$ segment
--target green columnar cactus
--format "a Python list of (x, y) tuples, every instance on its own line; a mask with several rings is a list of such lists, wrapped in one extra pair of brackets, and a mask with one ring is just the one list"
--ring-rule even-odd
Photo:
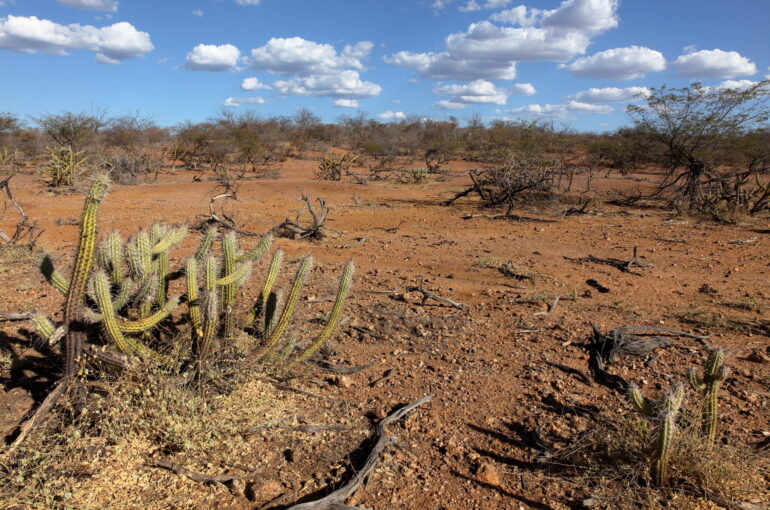
[(270, 292), (264, 308), (263, 335), (262, 334), (263, 339), (267, 339), (272, 333), (278, 318), (278, 309), (281, 303), (283, 295), (281, 289), (277, 289), (274, 291)]
[(212, 247), (217, 235), (217, 228), (213, 226), (207, 229), (195, 253), (194, 257), (198, 262), (202, 262), (208, 255)]
[[(110, 283), (107, 276), (104, 272), (100, 271), (94, 275), (94, 291), (97, 303), (101, 316), (103, 329), (108, 338), (123, 352), (127, 354), (137, 354), (144, 358), (151, 357), (153, 353), (150, 349), (135, 340), (125, 336), (124, 335), (112, 304), (110, 293)], [(136, 329), (136, 332), (145, 331), (142, 329)]]
[(227, 281), (222, 284), (222, 301), (221, 305), (224, 319), (223, 334), (224, 338), (229, 338), (234, 337), (235, 327), (236, 281), (229, 282), (228, 278), (235, 273), (236, 268), (237, 248), (237, 240), (234, 231), (229, 231), (223, 237), (222, 243), (223, 255), (223, 264), (222, 273), (223, 279)]
[(340, 320), (343, 306), (352, 285), (353, 276), (355, 267), (352, 261), (349, 261), (344, 267), (338, 290), (334, 304), (325, 326), (321, 332), (316, 338), (289, 366), (289, 368), (310, 358), (329, 338)]
[(201, 310), (198, 293), (197, 270), (197, 262), (194, 256), (187, 259), (185, 271), (187, 295), (187, 301), (188, 311), (193, 331), (193, 335), (196, 341), (203, 335)]
[(718, 418), (718, 392), (720, 384), (726, 377), (727, 373), (727, 369), (724, 365), (725, 353), (723, 349), (718, 348), (710, 351), (708, 356), (704, 362), (703, 376), (699, 377), (693, 367), (688, 370), (688, 380), (693, 389), (703, 392), (704, 396), (702, 415), (702, 425), (709, 444), (713, 444), (716, 439)]
[(652, 452), (651, 463), (651, 475), (655, 485), (660, 487), (665, 486), (667, 478), (667, 471), (670, 452), (676, 429), (676, 419), (684, 397), (684, 385), (678, 384), (670, 391), (655, 401), (650, 400), (642, 395), (641, 391), (636, 387), (630, 387), (630, 398), (631, 402), (638, 412), (652, 421), (654, 425), (651, 448)]
[(206, 260), (204, 273), (205, 285), (202, 310), (202, 333), (195, 347), (196, 365), (197, 376), (200, 376), (200, 373), (208, 358), (213, 346), (216, 342), (220, 323), (220, 312), (217, 279), (219, 269), (217, 259), (210, 255)]
[(86, 339), (85, 327), (82, 320), (86, 289), (95, 258), (99, 204), (107, 191), (108, 181), (106, 177), (101, 176), (94, 180), (86, 197), (80, 227), (80, 233), (75, 261), (68, 289), (64, 312), (64, 319), (68, 329), (65, 344), (65, 374), (68, 379), (74, 378), (80, 370), (83, 345)]
[[(257, 327), (257, 322), (262, 314), (267, 310), (267, 303), (272, 291), (280, 271), (284, 254), (282, 250), (278, 249), (274, 254), (265, 281), (255, 304), (247, 318), (247, 324)], [(260, 328), (264, 336), (268, 336), (266, 333), (266, 327)], [(264, 321), (266, 326), (269, 321)]]
[(33, 323), (35, 326), (39, 334), (47, 341), (52, 337), (55, 331), (56, 327), (47, 317), (41, 314), (35, 314), (32, 319)]
[(61, 273), (57, 271), (49, 255), (45, 254), (43, 257), (40, 264), (40, 270), (48, 282), (57, 290), (66, 296), (69, 292), (69, 281)]
[(312, 256), (306, 255), (301, 260), (291, 289), (281, 314), (265, 343), (255, 355), (257, 360), (262, 359), (274, 349), (279, 343), (292, 317), (303, 286), (306, 279), (312, 268), (313, 260)]

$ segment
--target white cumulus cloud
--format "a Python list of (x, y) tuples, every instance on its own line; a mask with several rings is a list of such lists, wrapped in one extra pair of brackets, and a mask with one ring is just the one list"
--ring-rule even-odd
[(306, 76), (301, 76), (284, 81), (277, 81), (273, 83), (273, 88), (282, 95), (291, 96), (321, 96), (342, 99), (360, 99), (372, 97), (379, 95), (383, 89), (374, 83), (361, 80), (358, 71), (346, 70), (333, 74), (321, 74)]
[(579, 101), (571, 100), (563, 104), (535, 104), (504, 110), (499, 110), (499, 113), (508, 113), (513, 114), (518, 117), (522, 117), (540, 120), (575, 120), (577, 114), (608, 114), (612, 112), (613, 108), (609, 106), (584, 103)]
[(441, 109), (448, 110), (456, 110), (466, 108), (468, 104), (461, 103), (457, 103), (452, 101), (446, 100), (440, 100), (435, 103), (434, 106)]
[(251, 97), (245, 98), (233, 97), (229, 97), (223, 102), (223, 106), (230, 107), (238, 107), (242, 105), (260, 105), (265, 103), (264, 99), (260, 97)]
[(357, 100), (353, 99), (338, 99), (333, 102), (335, 107), (346, 108), (358, 108), (359, 104)]
[(756, 65), (747, 58), (734, 51), (725, 51), (718, 49), (696, 51), (681, 55), (673, 62), (673, 66), (677, 69), (680, 76), (687, 77), (699, 77), (732, 78), (739, 76), (753, 76), (757, 71)]
[(441, 96), (451, 96), (450, 102), (461, 104), (493, 104), (502, 105), (506, 104), (508, 95), (504, 90), (498, 88), (491, 82), (479, 79), (471, 82), (465, 85), (459, 85), (455, 84), (436, 87), (433, 91), (434, 95)]
[(399, 111), (395, 112), (391, 111), (386, 111), (386, 112), (379, 114), (378, 117), (384, 120), (406, 120), (406, 113)]
[(640, 101), (650, 95), (650, 90), (645, 87), (636, 86), (623, 88), (612, 87), (602, 88), (591, 88), (587, 90), (579, 92), (573, 96), (575, 101), (591, 104), (624, 103)]
[(76, 8), (78, 9), (117, 12), (119, 3), (117, 0), (57, 0), (60, 4)]
[(537, 92), (534, 86), (530, 83), (517, 83), (512, 86), (511, 92), (514, 94), (528, 96), (535, 95)]
[(235, 0), (235, 3), (242, 6), (255, 6), (260, 4), (260, 0)]
[(192, 11), (192, 14), (198, 17), (203, 17), (205, 13), (204, 11), (200, 9), (197, 9)]
[(250, 66), (256, 70), (287, 76), (290, 79), (275, 81), (272, 86), (279, 94), (287, 96), (305, 96), (328, 97), (336, 99), (355, 100), (377, 96), (383, 91), (379, 85), (362, 79), (360, 74), (365, 68), (363, 61), (370, 53), (374, 45), (369, 40), (346, 46), (339, 53), (333, 46), (303, 39), (299, 36), (291, 38), (272, 38), (263, 46), (252, 50), (247, 61)]
[(261, 82), (258, 78), (254, 77), (248, 77), (243, 80), (241, 85), (241, 89), (245, 91), (252, 91), (262, 89), (270, 89), (271, 87)]
[(360, 59), (367, 57), (374, 44), (366, 40), (355, 45), (347, 45), (340, 54), (330, 44), (321, 44), (298, 37), (291, 38), (271, 38), (266, 45), (252, 50), (249, 62), (255, 69), (267, 71), (277, 74), (291, 74), (308, 75), (322, 73), (331, 73), (350, 68), (363, 71), (364, 66)]
[(729, 89), (742, 91), (750, 88), (758, 84), (758, 82), (752, 80), (745, 79), (741, 80), (726, 80), (720, 83), (716, 88), (720, 90), (725, 90)]
[(237, 66), (240, 56), (240, 52), (237, 47), (229, 44), (215, 45), (199, 44), (192, 49), (187, 55), (184, 65), (186, 69), (197, 71), (207, 71), (216, 72), (229, 70)]
[(426, 78), (463, 81), (472, 81), (476, 79), (495, 80), (510, 80), (516, 77), (516, 63), (523, 61), (550, 61), (563, 62), (585, 52), (593, 36), (618, 25), (617, 12), (618, 0), (565, 0), (556, 9), (545, 11), (516, 7), (506, 14), (500, 13), (493, 16), (493, 21), (522, 25), (518, 26), (501, 26), (486, 20), (471, 24), (465, 32), (453, 33), (446, 37), (444, 51), (423, 53), (400, 51), (384, 58), (387, 63), (413, 69)]
[(666, 70), (666, 61), (662, 53), (645, 47), (631, 46), (629, 47), (615, 48), (599, 52), (587, 57), (578, 58), (573, 62), (564, 66), (572, 75), (601, 79), (628, 80), (642, 77), (648, 73)]
[(97, 53), (97, 60), (102, 63), (116, 63), (126, 59), (142, 56), (155, 49), (148, 33), (140, 31), (126, 21), (100, 28), (88, 25), (72, 24), (65, 26), (46, 19), (40, 19), (34, 16), (27, 17), (10, 15), (0, 19), (0, 49), (4, 49), (27, 53), (41, 52), (58, 55), (65, 55), (72, 50), (85, 50)]

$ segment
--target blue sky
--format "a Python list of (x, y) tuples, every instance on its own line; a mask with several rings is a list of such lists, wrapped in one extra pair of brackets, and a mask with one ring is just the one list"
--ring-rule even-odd
[(709, 86), (742, 87), (770, 75), (770, 38), (767, 34), (770, 1), (571, 0), (313, 0), (0, 0), (0, 64), (4, 75), (0, 82), (0, 109), (27, 118), (63, 110), (82, 111), (105, 109), (114, 116), (139, 111), (162, 125), (204, 120), (226, 108), (241, 112), (249, 108), (263, 115), (290, 115), (299, 108), (309, 108), (326, 121), (361, 110), (380, 120), (396, 120), (406, 115), (466, 118), (477, 112), (484, 118), (551, 120), (581, 130), (604, 131), (627, 123), (624, 107), (652, 86), (683, 86), (697, 80)]

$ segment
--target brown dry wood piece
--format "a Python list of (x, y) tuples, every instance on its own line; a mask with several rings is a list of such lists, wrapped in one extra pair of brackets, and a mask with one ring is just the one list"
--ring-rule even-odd
[(343, 249), (347, 249), (357, 247), (361, 245), (367, 241), (368, 240), (368, 236), (362, 236), (364, 237), (359, 237), (355, 239), (355, 242), (348, 244), (342, 245), (338, 248)]
[(402, 220), (397, 226), (393, 227), (374, 227), (366, 229), (366, 231), (377, 230), (381, 230), (390, 233), (396, 233), (405, 222), (406, 224), (406, 220)]
[(589, 386), (593, 386), (593, 383), (589, 377), (582, 371), (562, 364), (549, 361), (545, 360), (544, 363), (548, 365), (558, 369), (566, 373), (572, 374), (577, 376), (584, 382)]
[(184, 476), (196, 482), (203, 483), (227, 483), (237, 479), (240, 477), (233, 475), (205, 475), (190, 470), (179, 464), (174, 463), (168, 459), (160, 459), (148, 464), (152, 467), (158, 467), (170, 470), (182, 476)]
[(34, 317), (34, 313), (29, 312), (15, 313), (10, 313), (0, 312), (0, 320), (5, 321), (18, 321), (29, 320)]
[[(300, 239), (309, 238), (319, 239), (323, 237), (323, 231), (331, 231), (341, 236), (342, 233), (325, 225), (330, 209), (326, 204), (325, 199), (318, 197), (318, 210), (316, 211), (312, 205), (309, 198), (301, 193), (299, 200), (303, 201), (303, 206), (297, 215), (294, 221), (287, 219), (270, 230), (286, 237), (295, 237)], [(306, 210), (312, 218), (312, 224), (307, 227), (303, 226), (300, 219), (302, 215)]]
[(133, 365), (130, 357), (116, 350), (103, 346), (98, 346), (91, 344), (86, 344), (83, 351), (97, 360), (123, 369), (132, 367)]
[(14, 232), (10, 238), (0, 230), (0, 239), (7, 243), (12, 244), (19, 242), (22, 238), (27, 237), (27, 241), (29, 245), (34, 245), (37, 240), (43, 232), (42, 230), (38, 231), (36, 235), (34, 231), (38, 230), (35, 223), (29, 223), (29, 218), (22, 207), (15, 199), (10, 187), (10, 181), (13, 176), (0, 181), (0, 189), (5, 189), (6, 195), (14, 208), (17, 212), (20, 218), (17, 224)]
[(426, 395), (420, 399), (396, 411), (379, 422), (376, 434), (377, 440), (364, 465), (348, 483), (321, 499), (316, 501), (303, 503), (291, 506), (286, 510), (312, 510), (353, 509), (357, 507), (346, 506), (344, 502), (351, 497), (366, 480), (379, 463), (382, 451), (389, 445), (397, 441), (396, 437), (386, 435), (385, 427), (390, 424), (401, 419), (413, 410), (432, 399), (432, 395)]
[(326, 361), (319, 361), (314, 364), (323, 370), (331, 373), (347, 375), (355, 373), (369, 368), (373, 366), (372, 364), (368, 364), (349, 367), (345, 366), (338, 366)]
[(533, 315), (538, 316), (549, 315), (555, 309), (559, 302), (560, 298), (560, 296), (556, 296), (553, 301), (549, 306), (547, 311), (538, 312)]
[(7, 465), (13, 461), (18, 452), (21, 445), (35, 427), (42, 423), (64, 393), (68, 386), (68, 380), (64, 379), (59, 382), (43, 401), (33, 415), (21, 426), (19, 434), (3, 456), (0, 463)]
[(729, 245), (730, 244), (740, 245), (751, 244), (757, 241), (759, 239), (755, 236), (751, 236), (751, 237), (745, 240), (733, 240), (729, 241)]
[(653, 264), (643, 262), (638, 260), (637, 255), (638, 247), (634, 245), (633, 250), (632, 258), (626, 263), (626, 269), (628, 269), (634, 265), (638, 267), (644, 268), (649, 267), (654, 267)]
[(377, 386), (383, 382), (387, 380), (394, 374), (395, 370), (391, 368), (385, 371), (382, 376), (370, 382), (369, 387), (373, 388)]
[[(230, 221), (220, 218), (216, 213), (213, 206), (215, 201), (222, 199), (228, 199), (237, 200), (237, 196), (233, 193), (222, 193), (211, 198), (209, 204), (210, 220), (225, 227), (239, 234), (250, 237), (264, 237), (264, 234), (246, 231), (238, 228)], [(226, 218), (227, 217), (222, 211), (222, 216)]]
[(406, 287), (406, 292), (420, 292), (423, 296), (421, 303), (424, 305), (428, 299), (432, 299), (441, 303), (446, 304), (460, 310), (469, 310), (470, 306), (436, 295), (436, 294), (421, 287), (416, 286)]
[(593, 200), (592, 198), (588, 198), (582, 206), (578, 208), (573, 206), (568, 208), (561, 213), (562, 218), (572, 215), (577, 214), (589, 214), (586, 210), (588, 206)]
[(507, 262), (497, 268), (499, 272), (508, 277), (513, 278), (520, 281), (525, 279), (534, 281), (534, 277), (530, 275), (518, 271), (512, 261), (508, 260)]

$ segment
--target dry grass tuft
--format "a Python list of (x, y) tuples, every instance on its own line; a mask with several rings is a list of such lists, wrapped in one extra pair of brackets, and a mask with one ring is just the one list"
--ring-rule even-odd
[[(307, 397), (278, 390), (268, 380), (241, 375), (230, 381), (231, 392), (199, 391), (179, 377), (171, 377), (163, 368), (142, 366), (117, 376), (102, 375), (88, 383), (87, 407), (77, 414), (65, 400), (45, 429), (38, 430), (27, 440), (15, 466), (0, 472), (0, 496), (5, 508), (188, 508), (198, 505), (221, 508), (244, 500), (222, 484), (204, 485), (150, 465), (154, 460), (169, 458), (191, 470), (206, 474), (235, 474), (247, 481), (276, 480), (287, 485), (287, 499), (291, 500), (319, 488), (324, 481), (318, 480), (319, 486), (293, 486), (295, 479), (329, 467), (329, 455), (341, 460), (369, 433), (363, 418), (354, 424), (325, 402), (309, 404)], [(300, 416), (312, 423), (351, 425), (352, 430), (326, 431), (294, 437), (289, 432), (266, 429), (254, 432), (253, 427), (266, 424), (296, 425)], [(303, 451), (290, 474), (278, 470), (286, 463), (283, 453), (289, 446)], [(322, 449), (327, 455), (317, 455)]]
[(591, 496), (593, 507), (617, 510), (672, 508), (684, 509), (713, 508), (713, 504), (721, 506), (740, 503), (765, 504), (770, 503), (767, 487), (770, 483), (770, 460), (747, 445), (728, 441), (710, 447), (704, 439), (697, 414), (684, 409), (672, 447), (669, 468), (669, 487), (657, 488), (651, 484), (647, 451), (649, 427), (645, 420), (633, 414), (603, 418), (597, 425), (549, 459), (549, 465), (563, 473), (573, 471)]

